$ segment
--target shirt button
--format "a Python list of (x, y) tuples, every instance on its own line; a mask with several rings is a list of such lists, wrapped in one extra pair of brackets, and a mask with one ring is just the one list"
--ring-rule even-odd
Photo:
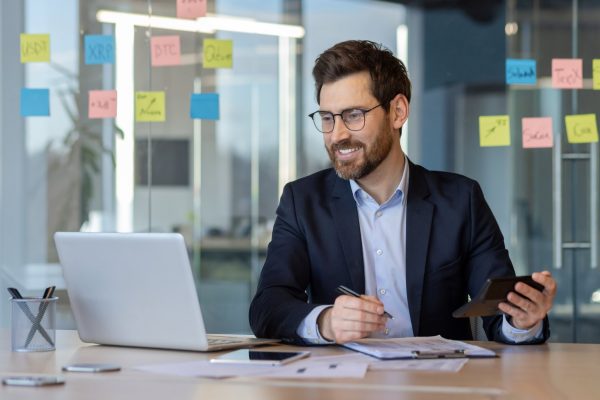
[(389, 328), (385, 328), (385, 332), (384, 330), (385, 335), (389, 335)]
[(380, 289), (380, 291), (379, 291), (381, 295), (385, 295), (386, 293), (386, 289)]
[(379, 249), (376, 251), (377, 255), (382, 255), (383, 253), (384, 252), (380, 249)]
[(381, 217), (383, 213), (381, 212), (383, 211), (378, 211), (375, 213), (376, 217)]

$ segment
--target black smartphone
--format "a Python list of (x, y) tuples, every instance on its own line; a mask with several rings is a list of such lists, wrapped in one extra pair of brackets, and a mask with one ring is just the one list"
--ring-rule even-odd
[(501, 302), (508, 302), (507, 297), (510, 292), (515, 290), (515, 286), (518, 282), (522, 282), (540, 291), (544, 290), (544, 286), (534, 281), (530, 275), (525, 276), (521, 276), (494, 278), (488, 279), (475, 298), (468, 303), (462, 306), (453, 312), (453, 317), (458, 318), (477, 316), (485, 316), (494, 315), (500, 313), (497, 305)]

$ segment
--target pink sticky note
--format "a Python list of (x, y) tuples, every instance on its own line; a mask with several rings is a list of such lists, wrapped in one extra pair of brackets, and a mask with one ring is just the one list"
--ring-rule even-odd
[(205, 16), (206, 14), (207, 3), (206, 0), (177, 0), (177, 17), (180, 18), (194, 19)]
[(522, 118), (522, 125), (523, 148), (544, 148), (553, 147), (552, 117), (542, 117), (540, 118)]
[(116, 117), (117, 111), (117, 90), (91, 90), (89, 93), (88, 114), (90, 119), (101, 118), (112, 118)]
[(552, 86), (555, 88), (564, 88), (569, 89), (583, 88), (582, 59), (552, 59)]
[(152, 66), (163, 66), (180, 65), (180, 37), (176, 35), (174, 36), (159, 36), (151, 38), (151, 60)]

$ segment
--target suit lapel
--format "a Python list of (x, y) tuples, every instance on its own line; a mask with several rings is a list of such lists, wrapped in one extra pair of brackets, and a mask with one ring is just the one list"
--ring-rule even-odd
[(357, 207), (350, 188), (349, 182), (341, 179), (336, 176), (331, 201), (331, 209), (338, 237), (342, 247), (346, 263), (352, 284), (354, 290), (360, 293), (364, 293), (365, 289), (364, 268), (360, 230)]
[(434, 206), (424, 199), (430, 194), (421, 168), (409, 162), (410, 166), (409, 185), (407, 203), (406, 242), (406, 275), (408, 304), (413, 330), (415, 336), (419, 335), (419, 327), (424, 277)]

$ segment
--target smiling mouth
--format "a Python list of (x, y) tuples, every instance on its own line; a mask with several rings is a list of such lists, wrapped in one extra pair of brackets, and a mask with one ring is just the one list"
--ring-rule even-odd
[(338, 149), (338, 152), (343, 155), (348, 155), (357, 151), (360, 150), (360, 147), (354, 147), (356, 148), (352, 148)]

